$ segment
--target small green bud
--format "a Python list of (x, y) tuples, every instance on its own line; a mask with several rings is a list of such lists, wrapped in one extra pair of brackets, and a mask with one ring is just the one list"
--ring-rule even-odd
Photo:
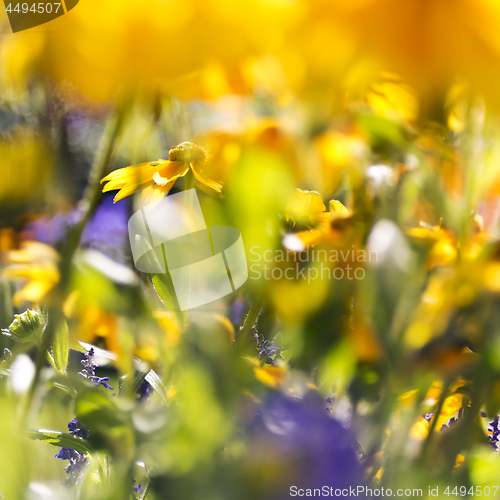
[(12, 323), (7, 329), (3, 329), (2, 333), (16, 341), (22, 343), (34, 342), (35, 343), (40, 343), (43, 330), (46, 324), (46, 320), (41, 311), (33, 310), (28, 310), (19, 315), (15, 315)]

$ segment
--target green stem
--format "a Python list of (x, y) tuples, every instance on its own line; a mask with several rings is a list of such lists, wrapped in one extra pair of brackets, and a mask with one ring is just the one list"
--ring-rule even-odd
[(186, 175), (184, 177), (184, 181), (185, 190), (188, 190), (194, 188), (195, 184), (195, 178), (191, 168), (190, 168)]
[(38, 349), (35, 364), (35, 373), (27, 397), (25, 407), (23, 414), (23, 420), (26, 420), (34, 398), (35, 393), (39, 383), (42, 369), (47, 363), (47, 354), (50, 348), (54, 334), (58, 326), (57, 323), (57, 313), (54, 308), (50, 308), (47, 313), (47, 322), (42, 337), (42, 341)]
[[(85, 227), (97, 208), (101, 195), (100, 179), (104, 176), (115, 151), (117, 139), (123, 127), (125, 111), (128, 106), (128, 105), (120, 107), (108, 123), (99, 150), (96, 155), (89, 177), (89, 181), (81, 202), (83, 213), (82, 219), (73, 227), (68, 236), (67, 244), (62, 253), (62, 262), (60, 270), (61, 278), (59, 284), (51, 293), (52, 300), (57, 302), (64, 296), (69, 284), (73, 256), (80, 244), (81, 238)], [(35, 372), (26, 402), (24, 416), (25, 420), (32, 405), (34, 395), (40, 381), (41, 372), (47, 361), (47, 357), (55, 332), (58, 327), (58, 311), (51, 307), (48, 314), (48, 321), (42, 339), (42, 343), (38, 351), (35, 366)]]
[(248, 313), (240, 330), (240, 334), (243, 338), (247, 334), (254, 325), (255, 324), (265, 299), (265, 289), (263, 288), (259, 294), (257, 298), (252, 305)]
[(448, 391), (452, 380), (446, 380), (443, 386), (443, 390), (440, 396), (436, 410), (431, 421), (429, 429), (428, 434), (422, 447), (420, 458), (420, 463), (424, 464), (427, 459), (431, 444), (434, 436), (437, 423), (438, 419), (443, 407), (445, 399), (449, 396)]

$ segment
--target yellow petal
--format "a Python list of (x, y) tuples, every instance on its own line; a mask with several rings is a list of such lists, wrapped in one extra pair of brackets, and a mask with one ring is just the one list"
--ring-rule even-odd
[(209, 188), (209, 194), (213, 194), (214, 191), (217, 194), (221, 194), (223, 186), (218, 182), (214, 180), (208, 178), (204, 175), (202, 170), (203, 162), (192, 162), (191, 167), (195, 178), (198, 182), (201, 189), (206, 190), (203, 188)]
[(297, 188), (294, 192), (292, 199), (287, 205), (285, 211), (293, 217), (308, 217), (316, 215), (326, 211), (326, 208), (323, 202), (322, 196), (317, 191), (305, 191)]
[(305, 248), (318, 244), (323, 238), (325, 234), (322, 230), (309, 230), (307, 231), (301, 231), (293, 234), (293, 236), (297, 238), (301, 241)]
[(169, 192), (173, 186), (177, 177), (166, 184), (162, 186), (160, 186), (154, 183), (143, 190), (140, 197), (141, 203), (144, 206), (157, 202), (164, 198)]
[(258, 367), (254, 367), (254, 372), (257, 379), (264, 384), (274, 389), (275, 389), (282, 385), (286, 378), (286, 371), (282, 368), (275, 366), (267, 366), (262, 368)]
[(410, 437), (414, 439), (421, 440), (425, 439), (429, 432), (429, 422), (422, 417), (420, 417), (417, 421), (412, 427), (410, 431)]
[(168, 343), (169, 347), (173, 347), (179, 344), (181, 338), (182, 330), (179, 326), (172, 313), (163, 309), (153, 311), (153, 315), (164, 332)]
[[(158, 183), (163, 185), (169, 183), (173, 184), (175, 181), (174, 177), (179, 176), (186, 167), (183, 163), (159, 159), (159, 160), (144, 163), (116, 170), (104, 177), (101, 181), (107, 183), (103, 188), (103, 192), (115, 190), (120, 190), (114, 198), (114, 203), (136, 192), (147, 188), (155, 183), (155, 176), (159, 181)], [(165, 183), (159, 180), (165, 178)]]
[(340, 201), (336, 200), (330, 200), (329, 205), (330, 214), (332, 217), (335, 216), (344, 217), (350, 215), (350, 212)]

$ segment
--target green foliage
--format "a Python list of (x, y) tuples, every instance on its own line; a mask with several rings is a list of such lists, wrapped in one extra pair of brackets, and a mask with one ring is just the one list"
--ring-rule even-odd
[(45, 443), (51, 444), (57, 447), (62, 447), (76, 450), (81, 453), (90, 453), (90, 448), (87, 442), (81, 438), (70, 434), (57, 431), (42, 429), (44, 430), (32, 431), (28, 431), (26, 434), (30, 439), (39, 440)]
[(57, 371), (62, 374), (66, 374), (66, 368), (68, 363), (69, 351), (69, 332), (67, 324), (64, 317), (60, 317), (55, 330), (52, 346), (52, 357), (54, 361), (54, 365)]

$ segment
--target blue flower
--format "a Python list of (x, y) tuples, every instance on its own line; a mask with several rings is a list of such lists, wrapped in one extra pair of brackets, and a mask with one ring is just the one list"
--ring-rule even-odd
[(362, 469), (354, 448), (354, 435), (324, 411), (324, 403), (322, 399), (310, 393), (302, 400), (289, 399), (275, 392), (260, 411), (251, 427), (249, 445), (249, 459), (256, 468), (274, 470), (274, 481), (259, 485), (259, 480), (254, 481), (255, 487), (261, 489), (254, 492), (259, 498), (278, 500), (289, 498), (291, 485), (306, 489), (324, 488), (343, 489), (363, 485)]
[(490, 419), (488, 430), (491, 434), (488, 435), (488, 437), (492, 446), (495, 451), (498, 451), (499, 447), (498, 444), (500, 440), (500, 428), (499, 415), (496, 415), (491, 421)]
[(69, 431), (72, 435), (78, 436), (87, 441), (89, 440), (89, 431), (82, 427), (80, 423), (75, 419), (73, 419), (68, 423), (68, 427)]
[(153, 393), (153, 389), (152, 387), (146, 379), (143, 379), (139, 386), (137, 390), (137, 392), (141, 401), (149, 401), (149, 400)]
[[(65, 469), (68, 476), (64, 483), (68, 487), (74, 486), (77, 482), (84, 468), (90, 462), (86, 454), (78, 452), (77, 450), (66, 448), (62, 448), (55, 457), (64, 460), (68, 460), (69, 464)], [(88, 441), (89, 437), (89, 431), (83, 428), (75, 418), (68, 423), (68, 427), (70, 434), (80, 437)]]
[(142, 488), (142, 482), (141, 482), (136, 485), (136, 481), (135, 477), (132, 476), (132, 481), (133, 485), (132, 488), (136, 496), (145, 492), (145, 490), (146, 489)]
[(107, 382), (110, 380), (109, 377), (97, 377), (95, 374), (95, 370), (97, 367), (97, 365), (93, 364), (94, 348), (91, 348), (85, 355), (84, 359), (81, 362), (84, 368), (77, 374), (91, 381), (94, 385), (98, 386), (101, 385), (109, 389), (114, 390)]
[(78, 459), (80, 455), (80, 453), (75, 450), (66, 448), (62, 448), (59, 452), (59, 453), (55, 455), (55, 458), (58, 458), (64, 460)]
[[(98, 207), (91, 219), (86, 225), (82, 237), (82, 247), (97, 250), (120, 262), (124, 261), (128, 252), (128, 219), (130, 215), (130, 203), (126, 200), (113, 205), (113, 197), (108, 194), (104, 194)], [(52, 246), (56, 245), (66, 237), (70, 229), (81, 220), (83, 214), (80, 209), (75, 209), (67, 213), (58, 213), (52, 217), (45, 215), (27, 225), (24, 229), (24, 238), (41, 242)]]

